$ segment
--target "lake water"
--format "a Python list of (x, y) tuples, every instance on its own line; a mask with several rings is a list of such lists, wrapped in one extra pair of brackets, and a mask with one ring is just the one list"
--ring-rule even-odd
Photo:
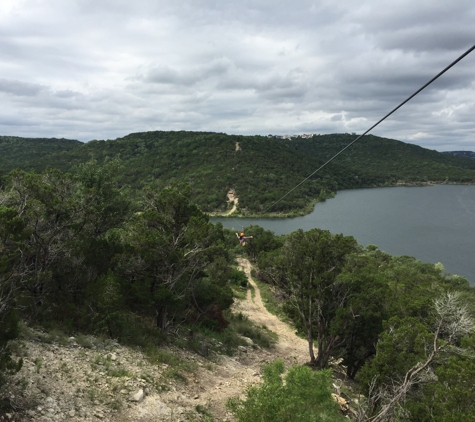
[(316, 205), (312, 213), (303, 217), (287, 219), (260, 219), (212, 218), (213, 222), (220, 221), (224, 227), (238, 230), (252, 224), (256, 224), (277, 234), (287, 234), (300, 228), (306, 231), (315, 228), (325, 229), (335, 234), (351, 235), (362, 245), (376, 244), (381, 250), (393, 255), (408, 255), (429, 263), (441, 262), (449, 273), (466, 277), (471, 285), (475, 285), (475, 186), (459, 185), (438, 185), (425, 187), (400, 187), (365, 189), (341, 191), (333, 198)]

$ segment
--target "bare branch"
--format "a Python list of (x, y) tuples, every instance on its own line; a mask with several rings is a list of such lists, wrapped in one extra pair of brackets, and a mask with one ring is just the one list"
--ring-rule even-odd
[[(425, 359), (417, 363), (406, 372), (402, 380), (391, 385), (383, 385), (376, 389), (376, 378), (372, 381), (366, 406), (360, 405), (356, 421), (364, 421), (379, 422), (392, 420), (397, 416), (402, 416), (401, 412), (407, 413), (402, 406), (408, 394), (413, 386), (425, 382), (433, 382), (437, 379), (431, 366), (438, 355), (450, 346), (450, 350), (457, 351), (456, 344), (462, 337), (473, 333), (475, 329), (475, 322), (470, 315), (466, 306), (461, 303), (460, 292), (449, 292), (433, 301), (433, 310), (434, 322), (432, 327), (433, 337), (432, 346), (427, 350)], [(375, 407), (376, 403), (381, 403), (381, 407), (376, 415), (369, 417), (368, 413)]]

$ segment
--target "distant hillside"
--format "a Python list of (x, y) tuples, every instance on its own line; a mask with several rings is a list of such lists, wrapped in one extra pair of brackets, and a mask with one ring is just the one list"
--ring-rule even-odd
[[(206, 212), (216, 211), (223, 212), (227, 209), (226, 194), (229, 189), (234, 189), (239, 200), (240, 211), (248, 215), (261, 212), (293, 188), (338, 151), (354, 139), (354, 135), (340, 134), (315, 136), (309, 139), (296, 138), (288, 140), (258, 136), (238, 136), (209, 132), (168, 132), (157, 131), (131, 134), (115, 140), (94, 140), (86, 143), (70, 140), (0, 137), (0, 169), (7, 171), (17, 168), (40, 171), (49, 166), (73, 173), (76, 166), (93, 158), (101, 162), (108, 158), (120, 157), (124, 165), (118, 176), (122, 184), (137, 190), (150, 183), (164, 186), (173, 182), (185, 182), (193, 186), (193, 199)], [(396, 185), (402, 183), (413, 184), (423, 182), (456, 183), (475, 183), (475, 160), (452, 156), (401, 142), (369, 135), (363, 138), (317, 174), (279, 202), (271, 211), (287, 214), (308, 212), (313, 201), (325, 199), (340, 189)]]
[(67, 139), (45, 138), (24, 138), (13, 136), (0, 136), (0, 171), (8, 172), (16, 168), (21, 168), (27, 170), (41, 171), (49, 165), (64, 170), (69, 167), (68, 162), (64, 162), (53, 163), (51, 159), (52, 155), (57, 153), (70, 151), (82, 145), (81, 141)]
[[(354, 144), (333, 161), (347, 169), (362, 172), (368, 179), (377, 181), (384, 177), (386, 183), (393, 184), (399, 181), (406, 182), (425, 182), (429, 181), (442, 182), (458, 182), (463, 183), (472, 182), (475, 169), (475, 162), (469, 159), (453, 156), (395, 140), (383, 138), (371, 135), (367, 135)], [(309, 139), (295, 138), (291, 140), (282, 140), (281, 142), (297, 151), (326, 161), (356, 138), (352, 134), (330, 134), (317, 136)]]
[(475, 159), (475, 152), (469, 151), (447, 151), (443, 153), (446, 154), (448, 154), (459, 157), (463, 157), (473, 159)]

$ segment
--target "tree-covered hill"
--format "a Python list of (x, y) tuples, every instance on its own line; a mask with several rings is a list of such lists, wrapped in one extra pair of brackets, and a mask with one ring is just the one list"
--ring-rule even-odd
[(81, 141), (67, 139), (45, 138), (25, 138), (13, 136), (0, 136), (0, 171), (8, 172), (16, 168), (20, 168), (26, 170), (34, 170), (38, 172), (43, 170), (49, 165), (64, 170), (70, 166), (67, 162), (60, 162), (54, 163), (51, 159), (52, 155), (62, 152), (70, 151), (82, 145)]
[(445, 151), (444, 154), (448, 154), (459, 157), (463, 157), (473, 159), (475, 158), (475, 152), (471, 151)]
[[(79, 165), (93, 159), (100, 163), (119, 156), (123, 164), (117, 175), (121, 184), (136, 190), (148, 184), (154, 184), (163, 187), (175, 182), (185, 182), (193, 187), (192, 199), (206, 212), (224, 212), (228, 208), (226, 193), (233, 188), (239, 200), (239, 212), (249, 215), (262, 212), (297, 185), (337, 152), (354, 139), (354, 135), (342, 134), (315, 136), (310, 139), (295, 138), (288, 140), (258, 136), (238, 136), (211, 132), (156, 131), (130, 134), (115, 140), (95, 140), (85, 143), (70, 140), (0, 137), (0, 169), (7, 172), (15, 168), (43, 171), (47, 166), (74, 173)], [(325, 199), (341, 189), (396, 185), (400, 183), (436, 182), (445, 183), (475, 183), (475, 161), (464, 158), (455, 157), (401, 142), (369, 135), (363, 138), (309, 180), (300, 186), (272, 208), (271, 212), (286, 214), (308, 212), (314, 201)]]
[[(422, 182), (426, 181), (462, 183), (472, 182), (475, 168), (475, 162), (467, 158), (442, 153), (399, 141), (370, 135), (366, 135), (359, 140), (334, 160), (348, 170), (360, 171), (369, 178), (374, 178), (384, 177), (390, 184), (398, 181), (409, 182)], [(299, 137), (280, 141), (299, 152), (324, 160), (328, 160), (356, 138), (355, 134), (328, 134), (306, 139)]]
[[(181, 132), (156, 132), (136, 133), (111, 141), (91, 141), (72, 151), (54, 156), (57, 160), (70, 162), (71, 168), (93, 157), (102, 162), (108, 158), (119, 156), (124, 164), (123, 172), (120, 176), (122, 183), (137, 189), (151, 183), (164, 186), (172, 182), (185, 182), (193, 187), (193, 200), (197, 202), (204, 211), (226, 211), (227, 190), (234, 189), (244, 210), (258, 212), (284, 194), (310, 173), (321, 161), (312, 157), (307, 157), (274, 140), (258, 136), (232, 136), (219, 133), (179, 131)], [(286, 198), (275, 211), (288, 212), (295, 209), (302, 209), (320, 195), (323, 199), (331, 192), (335, 191), (337, 186), (333, 179), (327, 180), (316, 178), (308, 183), (297, 193)]]

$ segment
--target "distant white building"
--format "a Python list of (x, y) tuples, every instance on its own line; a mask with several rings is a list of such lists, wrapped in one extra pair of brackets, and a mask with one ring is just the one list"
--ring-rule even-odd
[(307, 133), (309, 134), (292, 135), (288, 134), (282, 135), (273, 135), (269, 134), (268, 136), (269, 138), (274, 137), (278, 139), (287, 139), (292, 140), (290, 139), (300, 137), (306, 139), (311, 138), (314, 136), (319, 136), (322, 134), (311, 133)]

